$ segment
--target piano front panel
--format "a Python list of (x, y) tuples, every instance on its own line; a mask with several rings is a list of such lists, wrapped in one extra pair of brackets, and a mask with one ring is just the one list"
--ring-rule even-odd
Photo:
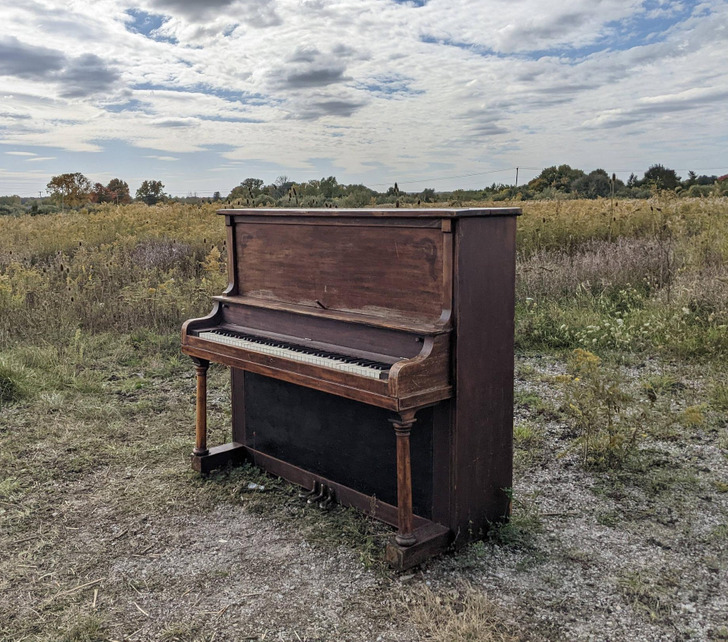
[[(380, 500), (396, 506), (396, 474), (395, 437), (389, 421), (392, 413), (380, 408), (252, 373), (244, 372), (244, 435), (245, 445), (326, 478), (334, 480), (367, 495), (374, 495)], [(411, 437), (413, 504), (414, 513), (428, 519), (432, 517), (433, 503), (433, 408), (419, 411)]]
[(236, 260), (236, 294), (251, 297), (316, 308), (435, 323), (441, 317), (443, 306), (443, 276), (444, 246), (442, 229), (429, 227), (392, 227), (381, 225), (322, 225), (320, 221), (316, 225), (281, 223), (272, 220), (235, 222)]

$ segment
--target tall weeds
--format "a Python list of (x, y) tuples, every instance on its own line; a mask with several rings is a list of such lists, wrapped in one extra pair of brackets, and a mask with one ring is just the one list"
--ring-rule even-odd
[(182, 320), (209, 309), (211, 295), (221, 293), (226, 281), (225, 266), (220, 257), (224, 253), (223, 222), (212, 210), (186, 206), (147, 207), (143, 204), (119, 207), (109, 206), (96, 211), (38, 217), (0, 219), (0, 345), (26, 340), (64, 341), (72, 337), (77, 327), (89, 332), (125, 332), (145, 328), (166, 332), (178, 327)]
[[(517, 301), (517, 345), (524, 349), (569, 348), (663, 351), (686, 356), (719, 356), (728, 353), (728, 198), (685, 199), (661, 197), (646, 201), (593, 201), (532, 201), (519, 203), (525, 211), (518, 224)], [(211, 296), (225, 289), (224, 223), (211, 206), (168, 204), (151, 207), (134, 204), (126, 206), (105, 205), (94, 210), (41, 216), (0, 217), (0, 347), (23, 341), (71, 339), (78, 327), (85, 332), (127, 332), (143, 328), (164, 332), (175, 331), (183, 320), (209, 311)]]
[(646, 202), (621, 201), (611, 216), (606, 201), (543, 202), (526, 204), (519, 229), (517, 277), (517, 345), (525, 349), (574, 348), (662, 352), (688, 357), (717, 357), (728, 353), (728, 198), (698, 199), (656, 198)]

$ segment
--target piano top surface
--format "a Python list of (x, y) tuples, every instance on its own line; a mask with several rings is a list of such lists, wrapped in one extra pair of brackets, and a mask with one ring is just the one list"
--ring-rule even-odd
[(258, 208), (220, 209), (217, 213), (221, 215), (236, 216), (285, 217), (364, 218), (391, 217), (396, 218), (441, 218), (454, 219), (468, 217), (517, 216), (521, 214), (521, 209), (513, 207), (502, 208), (387, 208), (353, 209), (321, 208)]

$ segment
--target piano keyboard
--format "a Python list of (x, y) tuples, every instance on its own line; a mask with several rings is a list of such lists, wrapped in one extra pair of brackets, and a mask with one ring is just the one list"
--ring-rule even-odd
[(387, 379), (391, 364), (378, 362), (352, 356), (334, 353), (310, 347), (227, 330), (200, 331), (199, 338), (218, 343), (240, 347), (254, 352), (281, 357), (304, 363), (322, 366), (374, 379)]

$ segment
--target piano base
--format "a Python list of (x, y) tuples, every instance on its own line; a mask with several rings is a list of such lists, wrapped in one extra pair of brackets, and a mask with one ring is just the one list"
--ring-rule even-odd
[(450, 546), (452, 535), (448, 528), (439, 524), (424, 520), (426, 524), (414, 529), (413, 534), (415, 538), (415, 543), (409, 546), (401, 546), (393, 538), (387, 545), (385, 555), (387, 562), (393, 567), (399, 570), (405, 570), (419, 564), (428, 558), (444, 551)]
[[(206, 455), (191, 455), (192, 468), (196, 471), (205, 474), (228, 465), (241, 465), (247, 461), (270, 473), (307, 489), (325, 487), (336, 499), (337, 503), (355, 508), (367, 515), (395, 527), (398, 525), (398, 511), (397, 507), (338, 483), (312, 473), (299, 467), (238, 443), (231, 442), (220, 446), (211, 447)], [(447, 527), (415, 515), (413, 519), (415, 543), (408, 546), (400, 546), (393, 537), (386, 547), (385, 558), (390, 565), (399, 570), (404, 570), (415, 566), (430, 557), (446, 550), (453, 539), (451, 531)]]
[(224, 467), (229, 464), (232, 465), (240, 465), (246, 461), (247, 455), (245, 447), (241, 444), (232, 442), (224, 445), (209, 448), (207, 454), (201, 455), (191, 454), (191, 462), (193, 470), (206, 475), (215, 469)]

